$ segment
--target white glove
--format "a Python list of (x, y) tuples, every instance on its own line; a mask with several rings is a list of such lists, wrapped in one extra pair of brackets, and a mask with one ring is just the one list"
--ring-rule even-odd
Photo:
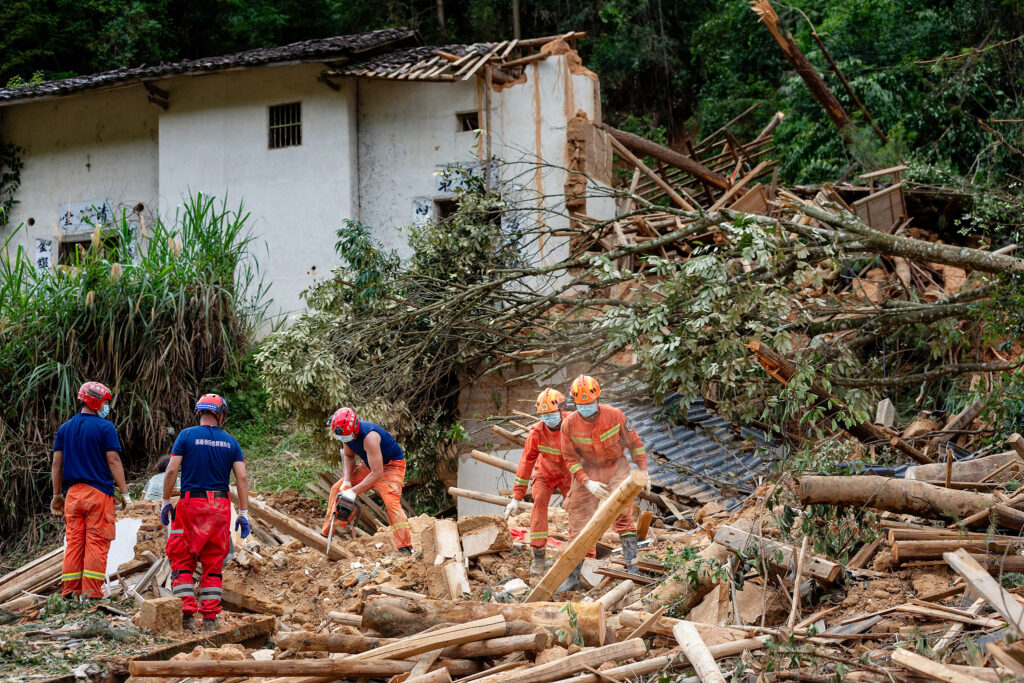
[(504, 516), (506, 518), (518, 514), (521, 506), (519, 500), (514, 499), (510, 502), (509, 502), (505, 509)]
[(347, 489), (342, 491), (341, 496), (350, 501), (355, 501), (357, 495), (351, 487)]
[(610, 493), (606, 486), (602, 483), (594, 480), (589, 480), (584, 484), (589, 492), (596, 497), (602, 500), (609, 498)]
[(126, 512), (131, 509), (132, 503), (129, 494), (126, 492), (121, 494), (122, 504), (122, 512)]

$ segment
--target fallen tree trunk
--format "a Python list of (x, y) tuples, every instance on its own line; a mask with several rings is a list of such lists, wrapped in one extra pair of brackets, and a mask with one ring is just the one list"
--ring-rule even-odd
[(674, 635), (681, 648), (700, 679), (704, 683), (727, 683), (712, 654), (702, 639), (694, 624), (688, 621), (682, 620), (673, 627)]
[(371, 629), (390, 637), (414, 635), (433, 625), (443, 623), (462, 623), (500, 614), (509, 622), (524, 621), (543, 628), (573, 630), (565, 605), (569, 603), (577, 616), (576, 622), (586, 645), (603, 645), (606, 628), (606, 619), (603, 605), (599, 602), (575, 603), (548, 602), (515, 604), (445, 601), (428, 599), (418, 600), (390, 597), (369, 598), (364, 605), (361, 626), (365, 629)]
[(900, 514), (911, 514), (927, 518), (934, 518), (943, 516), (958, 520), (992, 507), (997, 502), (992, 495), (945, 488), (914, 480), (897, 479), (880, 476), (865, 475), (861, 476), (806, 476), (800, 478), (798, 496), (802, 505), (823, 503), (827, 504), (865, 506)]
[[(413, 661), (390, 660), (354, 661), (347, 659), (292, 660), (285, 659), (266, 661), (249, 660), (223, 661), (150, 661), (136, 660), (129, 663), (130, 675), (140, 677), (231, 677), (240, 676), (261, 677), (284, 676), (309, 676), (343, 678), (386, 678), (411, 671), (415, 665)], [(470, 675), (480, 671), (481, 664), (467, 660), (440, 660), (434, 667), (447, 669), (449, 673), (458, 676)]]
[(900, 564), (908, 562), (931, 560), (941, 560), (944, 552), (951, 552), (961, 548), (972, 554), (1011, 555), (1014, 551), (1011, 545), (995, 541), (951, 539), (947, 540), (910, 540), (897, 542), (892, 545), (893, 560)]

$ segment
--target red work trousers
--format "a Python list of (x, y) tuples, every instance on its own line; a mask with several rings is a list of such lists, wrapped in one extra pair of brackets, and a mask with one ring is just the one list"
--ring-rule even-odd
[[(204, 494), (184, 493), (175, 508), (175, 516), (170, 527), (166, 551), (172, 570), (172, 595), (183, 600), (183, 615), (190, 616), (199, 611), (205, 619), (215, 619), (222, 610), (222, 567), (230, 548), (230, 503), (227, 497), (214, 497), (214, 492), (209, 491)], [(193, 575), (198, 562), (202, 562), (202, 574), (199, 585), (199, 603), (196, 598)]]
[(64, 514), (67, 541), (62, 564), (62, 595), (66, 597), (73, 595), (83, 595), (88, 598), (101, 598), (109, 547), (115, 536), (116, 523), (114, 498), (87, 484), (80, 483), (70, 487), (66, 493)]
[[(412, 547), (412, 541), (409, 521), (401, 505), (401, 496), (404, 484), (405, 459), (386, 463), (381, 477), (372, 488), (378, 492), (385, 504), (397, 548)], [(329, 532), (331, 515), (336, 505), (337, 494), (341, 491), (343, 480), (339, 480), (331, 489), (328, 511), (322, 530), (322, 535), (326, 536)], [(354, 487), (370, 474), (370, 469), (360, 462), (354, 469), (351, 483)]]
[[(584, 485), (573, 479), (568, 505), (569, 533), (570, 540), (574, 540), (596, 511), (601, 501), (587, 490)], [(624, 456), (617, 460), (603, 465), (590, 464), (583, 462), (583, 470), (589, 479), (604, 483), (611, 493), (630, 473), (630, 464)], [(615, 532), (622, 536), (636, 533), (636, 526), (633, 517), (633, 506), (631, 502), (616, 519), (612, 527)], [(588, 556), (594, 557), (594, 549), (590, 549)]]
[(552, 494), (557, 490), (565, 500), (564, 504), (568, 510), (572, 477), (566, 473), (561, 479), (551, 480), (539, 475), (534, 478), (533, 485), (531, 489), (534, 503), (530, 520), (530, 546), (536, 548), (542, 548), (546, 546), (548, 538), (548, 508)]

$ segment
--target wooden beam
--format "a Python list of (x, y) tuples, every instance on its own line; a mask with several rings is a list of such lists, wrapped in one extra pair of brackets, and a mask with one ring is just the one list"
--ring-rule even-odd
[(982, 683), (980, 678), (961, 673), (933, 660), (902, 648), (896, 648), (891, 657), (891, 661), (913, 672), (934, 680), (950, 683)]
[[(511, 498), (465, 489), (454, 487), (449, 487), (448, 492), (450, 496), (465, 498), (504, 507), (513, 500)], [(520, 501), (520, 506), (522, 510), (527, 511), (532, 510), (534, 504), (526, 501)], [(549, 513), (557, 509), (556, 507), (549, 507)]]
[(1024, 633), (1024, 606), (1017, 602), (1014, 596), (1003, 588), (987, 571), (964, 550), (958, 550), (954, 552), (947, 552), (943, 556), (949, 566), (961, 576), (975, 594), (984, 599), (994, 609), (1012, 626), (1020, 633)]
[[(255, 520), (269, 525), (301, 541), (306, 545), (323, 553), (327, 553), (327, 539), (316, 532), (298, 523), (276, 510), (262, 502), (250, 496), (249, 501), (249, 513)], [(339, 544), (331, 544), (329, 559), (336, 560), (349, 558), (350, 554), (341, 549)], [(230, 492), (232, 502), (237, 506), (239, 505), (237, 493), (233, 488)]]
[(682, 170), (694, 177), (724, 191), (729, 189), (730, 183), (726, 178), (687, 156), (637, 135), (603, 124), (602, 128), (624, 146), (639, 154), (653, 157)]
[(434, 650), (439, 650), (446, 647), (504, 636), (506, 627), (505, 617), (500, 614), (443, 628), (424, 634), (419, 634), (346, 658), (353, 661), (383, 659), (407, 659)]
[(618, 516), (646, 486), (648, 479), (646, 472), (631, 470), (630, 474), (620, 483), (607, 499), (602, 502), (594, 514), (574, 540), (564, 547), (555, 563), (525, 600), (525, 602), (547, 601), (552, 597), (559, 586), (582, 560)]
[(712, 654), (702, 639), (696, 627), (692, 622), (681, 620), (673, 628), (673, 633), (682, 650), (690, 664), (695, 670), (702, 683), (727, 683)]
[(588, 666), (599, 666), (605, 662), (637, 658), (642, 657), (646, 652), (646, 647), (642, 639), (634, 639), (582, 651), (542, 665), (497, 674), (479, 679), (479, 683), (549, 683), (582, 671)]
[(505, 460), (496, 456), (475, 449), (470, 451), (470, 457), (478, 461), (509, 472), (515, 474), (517, 470), (517, 464)]
[[(719, 528), (714, 537), (714, 542), (738, 552), (754, 547), (758, 548), (761, 555), (771, 564), (789, 569), (795, 567), (796, 553), (791, 546), (747, 532), (737, 528), (726, 525)], [(808, 554), (805, 559), (804, 573), (824, 583), (830, 583), (836, 580), (843, 570), (842, 565)], [(774, 559), (781, 555), (781, 562)]]
[[(338, 659), (298, 660), (283, 659), (266, 661), (247, 660), (225, 661), (133, 661), (129, 663), (130, 675), (141, 677), (165, 677), (182, 678), (250, 676), (254, 677), (297, 676), (313, 676), (329, 678), (386, 678), (411, 671), (415, 667), (415, 662), (396, 660), (355, 660), (351, 658)], [(442, 660), (435, 665), (457, 675), (466, 675), (478, 671), (480, 667), (478, 663), (467, 660)]]
[(688, 202), (662, 178), (644, 164), (645, 163), (632, 153), (621, 143), (613, 136), (609, 135), (609, 140), (617, 154), (630, 164), (637, 170), (642, 173), (658, 187), (663, 190), (675, 204), (688, 211), (694, 211), (695, 207)]

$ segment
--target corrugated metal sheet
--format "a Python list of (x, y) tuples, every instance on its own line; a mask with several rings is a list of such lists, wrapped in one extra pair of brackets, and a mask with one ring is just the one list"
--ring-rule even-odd
[(738, 426), (710, 411), (702, 399), (695, 400), (686, 412), (685, 424), (674, 424), (666, 416), (680, 399), (677, 394), (668, 398), (663, 405), (626, 405), (620, 406), (631, 421), (645, 445), (648, 455), (648, 470), (654, 485), (664, 487), (676, 495), (703, 503), (716, 501), (728, 507), (743, 499), (768, 475), (772, 462), (781, 455), (781, 447), (773, 443), (760, 430)]

